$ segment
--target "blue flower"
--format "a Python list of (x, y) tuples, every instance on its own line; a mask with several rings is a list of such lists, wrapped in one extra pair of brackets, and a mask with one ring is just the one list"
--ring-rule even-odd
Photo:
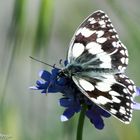
[(61, 116), (61, 121), (66, 121), (70, 119), (76, 113), (80, 112), (83, 106), (81, 105), (85, 104), (87, 105), (87, 109), (85, 113), (85, 114), (89, 119), (92, 124), (98, 129), (102, 129), (104, 126), (103, 118), (101, 117), (110, 117), (110, 114), (105, 111), (96, 105), (92, 102), (86, 97), (81, 93), (75, 84), (72, 80), (66, 77), (58, 77), (58, 76), (60, 69), (54, 68), (53, 68), (51, 72), (51, 73), (45, 70), (40, 72), (39, 75), (41, 79), (42, 80), (37, 80), (36, 85), (29, 88), (36, 90), (40, 90), (42, 94), (43, 93), (47, 94), (50, 93), (55, 93), (59, 92), (63, 94), (63, 96), (59, 101), (60, 106), (64, 107), (65, 109), (62, 115)]

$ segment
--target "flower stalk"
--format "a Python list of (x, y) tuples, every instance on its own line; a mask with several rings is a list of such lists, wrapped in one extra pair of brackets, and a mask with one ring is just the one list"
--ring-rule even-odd
[(76, 140), (82, 140), (83, 133), (83, 129), (85, 117), (85, 114), (87, 107), (85, 104), (83, 104), (79, 117), (78, 123), (77, 130)]

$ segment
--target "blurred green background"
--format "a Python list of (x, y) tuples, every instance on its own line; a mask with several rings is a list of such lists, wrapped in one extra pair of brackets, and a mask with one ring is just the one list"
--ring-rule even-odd
[[(81, 0), (72, 0), (68, 1), (64, 0), (1, 0), (0, 3), (0, 82), (0, 133), (11, 135), (13, 140), (74, 140), (75, 138), (77, 124), (78, 114), (68, 122), (64, 123), (60, 122), (60, 116), (64, 109), (58, 105), (58, 100), (61, 96), (61, 94), (50, 94), (46, 96), (36, 91), (30, 91), (28, 87), (35, 84), (35, 82), (38, 78), (38, 72), (42, 69), (50, 70), (50, 68), (32, 60), (29, 57), (30, 55), (51, 64), (58, 63), (60, 58), (65, 59), (67, 50), (72, 36), (78, 25), (91, 13), (99, 9), (105, 11), (111, 19), (122, 41), (128, 47), (130, 59), (127, 73), (135, 82), (140, 87), (140, 63), (139, 59), (140, 49), (140, 1), (138, 0)], [(87, 118), (85, 121), (84, 130), (84, 139), (89, 140), (122, 140), (126, 139), (129, 140), (140, 140), (140, 111), (134, 111), (132, 123), (129, 125), (122, 124), (119, 120), (113, 118), (105, 119), (105, 128), (100, 131), (95, 129)], [(140, 98), (136, 100), (140, 102)]]

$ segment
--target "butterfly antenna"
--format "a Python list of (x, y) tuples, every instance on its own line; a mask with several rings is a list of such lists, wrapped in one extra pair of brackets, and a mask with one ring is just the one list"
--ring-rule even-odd
[(54, 65), (51, 65), (47, 63), (37, 59), (31, 56), (29, 56), (30, 58), (36, 61), (46, 65), (51, 67), (54, 68), (60, 69), (56, 67), (54, 63)]

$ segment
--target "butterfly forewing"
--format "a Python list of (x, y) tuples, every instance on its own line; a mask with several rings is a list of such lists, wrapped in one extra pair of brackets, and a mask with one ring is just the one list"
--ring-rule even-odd
[[(128, 53), (126, 48), (120, 41), (116, 31), (107, 15), (102, 11), (96, 11), (83, 21), (83, 23), (79, 26), (74, 35), (70, 44), (67, 57), (68, 61), (68, 65), (75, 69), (73, 73), (71, 71), (72, 78), (83, 94), (96, 104), (113, 115), (120, 120), (125, 123), (130, 123), (132, 116), (132, 111), (133, 97), (135, 94), (135, 87), (133, 81), (131, 80), (123, 74), (128, 64)], [(76, 72), (76, 67), (81, 66), (81, 70)]]
[(119, 39), (115, 29), (114, 28), (110, 20), (106, 14), (102, 11), (97, 11), (90, 15), (79, 27), (76, 31), (71, 42), (67, 57), (69, 63), (80, 63), (86, 67), (101, 68), (107, 68), (115, 70), (123, 71), (126, 67), (128, 63), (128, 53), (126, 48), (121, 42)]

